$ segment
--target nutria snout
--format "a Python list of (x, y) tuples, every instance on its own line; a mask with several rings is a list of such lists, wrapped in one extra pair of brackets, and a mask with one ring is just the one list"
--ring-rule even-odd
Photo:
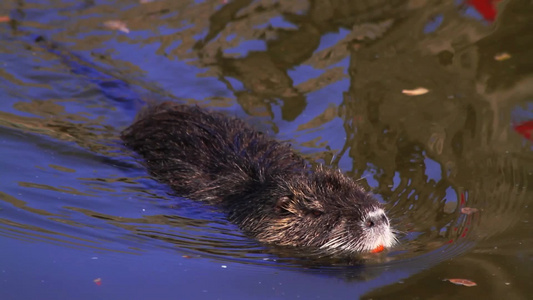
[(387, 216), (378, 201), (351, 179), (339, 171), (320, 166), (313, 168), (291, 149), (290, 145), (279, 142), (255, 130), (241, 120), (197, 107), (166, 102), (150, 106), (140, 113), (136, 121), (121, 134), (125, 145), (144, 157), (149, 172), (157, 179), (171, 186), (177, 195), (219, 206), (227, 212), (229, 220), (235, 223), (247, 234), (264, 243), (305, 248), (330, 255), (359, 253), (393, 245), (395, 241)]

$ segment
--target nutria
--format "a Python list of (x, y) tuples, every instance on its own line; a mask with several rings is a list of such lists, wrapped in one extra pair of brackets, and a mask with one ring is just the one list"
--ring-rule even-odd
[(122, 138), (126, 146), (143, 156), (149, 171), (155, 178), (171, 186), (177, 195), (219, 206), (227, 212), (228, 219), (236, 224), (247, 234), (264, 243), (310, 249), (328, 255), (361, 253), (392, 246), (395, 241), (388, 219), (378, 201), (351, 179), (339, 171), (320, 166), (313, 168), (286, 143), (279, 142), (256, 130), (239, 119), (216, 112), (210, 112), (198, 107), (165, 102), (149, 106), (140, 113), (135, 122), (122, 133)]

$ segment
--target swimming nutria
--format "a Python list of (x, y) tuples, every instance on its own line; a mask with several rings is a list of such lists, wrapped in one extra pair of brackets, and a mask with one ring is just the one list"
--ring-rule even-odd
[(321, 166), (312, 168), (285, 143), (279, 142), (254, 129), (240, 120), (215, 112), (209, 112), (196, 106), (181, 105), (169, 102), (149, 106), (140, 113), (136, 121), (121, 134), (126, 145), (144, 157), (148, 168), (153, 176), (172, 187), (177, 195), (220, 206), (227, 212), (229, 220), (235, 223), (245, 232), (261, 242), (284, 246), (292, 246), (312, 249), (328, 255), (351, 254), (390, 247), (395, 241), (389, 222), (380, 204), (360, 186), (337, 170), (332, 170)]

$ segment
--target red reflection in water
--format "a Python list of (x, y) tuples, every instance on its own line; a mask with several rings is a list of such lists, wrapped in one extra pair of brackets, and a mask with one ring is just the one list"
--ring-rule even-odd
[(530, 140), (533, 140), (533, 120), (529, 120), (531, 121), (527, 121), (514, 126), (514, 130), (525, 137), (526, 138)]
[(468, 0), (468, 4), (475, 8), (483, 17), (486, 20), (491, 22), (495, 20), (497, 13), (497, 3), (501, 0)]

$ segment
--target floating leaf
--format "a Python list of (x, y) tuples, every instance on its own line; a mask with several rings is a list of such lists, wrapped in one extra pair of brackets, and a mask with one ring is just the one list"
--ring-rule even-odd
[(11, 20), (9, 16), (0, 16), (0, 23), (10, 22), (9, 21)]
[(104, 26), (110, 29), (117, 30), (127, 33), (131, 32), (130, 31), (127, 27), (125, 23), (121, 21), (117, 20), (112, 20), (104, 22)]
[(100, 286), (102, 282), (102, 279), (101, 278), (98, 278), (93, 280), (94, 281), (96, 285)]
[(501, 52), (503, 53), (496, 54), (494, 57), (495, 60), (498, 61), (503, 61), (511, 58), (511, 55), (510, 54), (506, 52)]
[(468, 215), (475, 213), (479, 211), (477, 208), (464, 207), (462, 208), (461, 209), (461, 213)]
[(476, 285), (478, 284), (473, 281), (466, 279), (445, 279), (448, 281), (456, 285), (460, 285), (468, 287), (478, 286)]
[(427, 89), (422, 87), (418, 87), (418, 88), (410, 90), (405, 89), (401, 91), (403, 92), (402, 93), (409, 96), (413, 96), (422, 95), (427, 93), (430, 91)]

